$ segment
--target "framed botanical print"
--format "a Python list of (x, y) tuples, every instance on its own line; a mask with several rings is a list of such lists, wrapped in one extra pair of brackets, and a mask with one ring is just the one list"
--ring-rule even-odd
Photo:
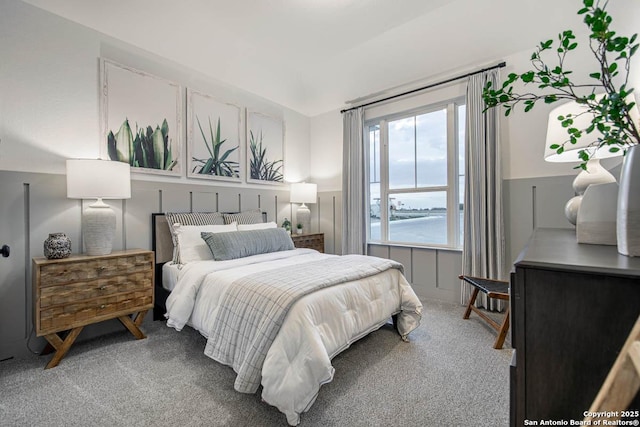
[(241, 160), (241, 107), (221, 102), (208, 95), (187, 88), (187, 121), (188, 125), (187, 140), (187, 177), (241, 182), (242, 178), (243, 166)]
[(284, 124), (282, 120), (267, 115), (262, 113), (251, 111), (247, 111), (247, 133), (246, 137), (247, 149), (247, 182), (255, 183), (274, 184), (284, 184)]
[(101, 131), (101, 153), (112, 160), (130, 163), (133, 172), (138, 172), (182, 176), (183, 162), (181, 158), (182, 136), (181, 120), (182, 114), (181, 89), (178, 84), (142, 71), (101, 58), (100, 63), (101, 89), (100, 93)]

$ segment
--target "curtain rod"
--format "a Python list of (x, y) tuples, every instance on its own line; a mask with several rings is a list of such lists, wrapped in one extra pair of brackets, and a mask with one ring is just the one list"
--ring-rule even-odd
[(360, 105), (341, 110), (340, 113), (353, 110), (361, 107), (365, 107), (389, 100), (407, 95), (428, 89), (445, 84), (493, 69), (505, 67), (507, 62), (502, 62), (498, 64), (479, 70), (471, 72), (451, 78), (435, 83), (430, 84), (419, 88), (408, 91), (373, 101)]

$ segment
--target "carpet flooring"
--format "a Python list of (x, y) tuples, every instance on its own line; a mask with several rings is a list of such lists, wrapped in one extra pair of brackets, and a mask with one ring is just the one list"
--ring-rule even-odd
[[(254, 395), (241, 394), (233, 391), (234, 373), (231, 368), (218, 364), (203, 354), (205, 339), (189, 327), (179, 333), (160, 322), (146, 322), (143, 327), (148, 339), (135, 340), (126, 330), (76, 343), (57, 368), (43, 370), (50, 356), (34, 356), (0, 362), (0, 426), (11, 426), (287, 426), (286, 417), (275, 408), (261, 401), (259, 393)], [(462, 320), (463, 306), (428, 301), (420, 328), (410, 334), (411, 343), (403, 343), (389, 324), (357, 342), (332, 360), (336, 371), (333, 382), (322, 386), (316, 402), (301, 418), (301, 426), (499, 426), (507, 426), (509, 409), (509, 365), (512, 351), (506, 342), (504, 350), (491, 349), (496, 333), (474, 316), (469, 320)]]

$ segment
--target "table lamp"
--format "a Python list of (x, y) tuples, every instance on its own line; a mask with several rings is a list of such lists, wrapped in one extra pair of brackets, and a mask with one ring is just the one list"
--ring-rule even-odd
[(583, 133), (582, 137), (578, 139), (576, 144), (566, 144), (564, 153), (558, 154), (555, 149), (549, 148), (553, 144), (561, 144), (569, 139), (567, 128), (563, 126), (558, 117), (572, 115), (574, 122), (571, 127), (582, 131), (590, 126), (593, 114), (587, 111), (587, 107), (574, 101), (572, 101), (561, 105), (550, 112), (549, 116), (544, 157), (547, 162), (572, 162), (577, 163), (582, 161), (579, 156), (580, 150), (586, 150), (590, 155), (590, 159), (587, 163), (587, 169), (580, 172), (573, 181), (573, 186), (576, 196), (569, 200), (565, 206), (565, 215), (571, 224), (576, 225), (578, 212), (586, 189), (593, 184), (615, 183), (617, 179), (601, 165), (599, 159), (622, 155), (622, 151), (612, 153), (605, 148), (597, 149), (597, 141), (602, 135), (597, 129), (589, 134)]
[(77, 199), (98, 199), (85, 209), (82, 216), (82, 232), (85, 250), (88, 255), (105, 255), (111, 253), (113, 239), (116, 227), (116, 215), (112, 208), (103, 202), (103, 199), (127, 199), (131, 197), (130, 173), (130, 165), (122, 162), (96, 159), (71, 159), (66, 161), (67, 181), (67, 197)]
[(290, 189), (290, 202), (293, 203), (302, 203), (301, 204), (296, 213), (297, 223), (302, 224), (303, 233), (310, 233), (310, 211), (306, 204), (307, 203), (315, 203), (317, 200), (317, 184), (301, 182), (303, 183), (292, 183)]

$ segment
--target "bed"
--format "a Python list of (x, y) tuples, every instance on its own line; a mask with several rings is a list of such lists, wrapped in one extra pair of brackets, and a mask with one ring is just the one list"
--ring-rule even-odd
[(153, 248), (156, 254), (156, 305), (153, 318), (165, 317), (168, 326), (180, 331), (186, 326), (194, 328), (208, 340), (203, 351), (210, 358), (233, 368), (237, 375), (234, 390), (254, 394), (261, 388), (262, 399), (285, 414), (289, 425), (298, 425), (302, 414), (312, 406), (322, 385), (331, 381), (335, 372), (330, 360), (359, 339), (392, 320), (402, 340), (409, 341), (406, 336), (420, 324), (422, 305), (404, 276), (400, 263), (379, 258), (355, 255), (339, 256), (320, 253), (311, 249), (296, 249), (284, 230), (269, 222), (263, 213), (222, 214), (224, 221), (210, 218), (203, 221), (218, 223), (168, 226), (177, 219), (187, 221), (189, 217), (172, 214), (152, 214)]

